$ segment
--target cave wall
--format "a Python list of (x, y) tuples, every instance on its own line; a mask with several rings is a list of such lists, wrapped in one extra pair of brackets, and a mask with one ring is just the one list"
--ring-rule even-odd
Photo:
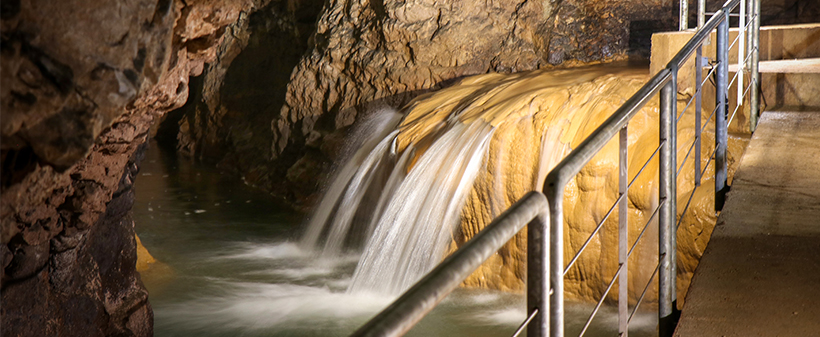
[(147, 293), (135, 269), (136, 251), (131, 208), (134, 198), (133, 185), (152, 125), (165, 114), (187, 101), (189, 77), (199, 75), (207, 62), (214, 61), (228, 27), (260, 4), (253, 1), (208, 0), (191, 3), (170, 0), (102, 1), (80, 0), (54, 1), (45, 0), (9, 1), (2, 2), (0, 109), (2, 160), (2, 193), (0, 207), (0, 249), (3, 271), (0, 309), (3, 336), (152, 336), (153, 317)]
[(272, 1), (268, 7), (252, 15), (242, 30), (218, 50), (225, 55), (206, 69), (186, 106), (164, 122), (158, 135), (164, 142), (195, 158), (215, 163), (224, 170), (235, 172), (250, 184), (271, 192), (296, 207), (312, 205), (321, 179), (342, 150), (342, 140), (350, 125), (370, 112), (385, 108), (397, 109), (419, 94), (444, 87), (465, 76), (490, 72), (511, 72), (554, 67), (565, 67), (637, 57), (648, 58), (650, 33), (675, 28), (677, 1), (669, 0), (452, 1), (436, 0), (401, 1), (397, 0), (296, 0), (292, 1)]
[[(490, 1), (398, 0), (274, 0), (261, 10), (244, 19), (218, 50), (217, 61), (209, 65), (202, 76), (194, 81), (190, 102), (164, 122), (159, 136), (165, 143), (196, 159), (212, 163), (243, 178), (245, 182), (268, 191), (299, 208), (308, 209), (315, 202), (322, 178), (344, 150), (345, 136), (349, 126), (371, 112), (386, 108), (397, 110), (419, 94), (445, 87), (464, 76), (490, 72), (511, 72), (545, 68), (565, 67), (627, 59), (649, 59), (651, 33), (678, 29), (678, 0), (553, 0), (531, 1), (501, 0)], [(763, 2), (763, 25), (820, 21), (820, 3), (813, 0), (776, 0)], [(694, 25), (696, 3), (690, 0)], [(721, 5), (710, 1), (709, 8)]]
[[(278, 184), (287, 173), (281, 168), (271, 164), (272, 152), (271, 116), (278, 114), (284, 102), (284, 94), (290, 80), (292, 71), (307, 48), (309, 38), (314, 29), (318, 13), (322, 10), (323, 0), (282, 1), (273, 0), (248, 15), (243, 15), (227, 29), (231, 30), (216, 48), (217, 55), (216, 60), (205, 67), (203, 74), (192, 79), (190, 97), (185, 106), (168, 114), (158, 128), (156, 136), (160, 144), (178, 149), (181, 154), (215, 164), (220, 168), (245, 177), (247, 182), (273, 189), (284, 186)], [(286, 188), (278, 188), (278, 195), (286, 195)]]

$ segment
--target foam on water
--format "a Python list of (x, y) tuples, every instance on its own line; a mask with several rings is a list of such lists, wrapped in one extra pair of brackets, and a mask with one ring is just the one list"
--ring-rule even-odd
[(479, 311), (469, 316), (469, 320), (474, 324), (483, 325), (517, 325), (524, 321), (527, 317), (525, 307), (521, 306), (517, 307), (510, 307), (499, 309), (483, 311)]
[(162, 323), (190, 330), (217, 330), (236, 331), (278, 328), (298, 328), (307, 324), (332, 324), (339, 321), (354, 318), (365, 319), (393, 301), (392, 297), (363, 294), (355, 295), (332, 291), (325, 287), (314, 287), (291, 284), (277, 284), (234, 282), (222, 282), (218, 284), (220, 292), (215, 295), (198, 298), (157, 309), (157, 314), (167, 318)]
[(298, 244), (290, 242), (279, 242), (281, 243), (263, 244), (258, 244), (246, 243), (238, 245), (236, 251), (217, 257), (227, 259), (271, 259), (276, 260), (294, 258), (302, 258), (310, 256), (310, 251), (303, 250)]

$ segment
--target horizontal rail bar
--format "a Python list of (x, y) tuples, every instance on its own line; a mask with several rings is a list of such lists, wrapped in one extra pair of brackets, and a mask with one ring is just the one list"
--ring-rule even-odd
[[(732, 17), (738, 17), (741, 15), (738, 13), (729, 13), (728, 15)], [(713, 15), (717, 13), (718, 12), (707, 12), (704, 14), (709, 15)]]
[(538, 313), (540, 311), (536, 308), (528, 317), (517, 329), (512, 336), (512, 337), (516, 337), (520, 335), (520, 333), (524, 331), (524, 330)]
[[(695, 52), (697, 47), (701, 45), (710, 35), (713, 30), (717, 28), (718, 24), (726, 18), (721, 14), (725, 11), (722, 9), (715, 13), (706, 23), (680, 50), (672, 59), (666, 67), (672, 69), (677, 69), (681, 68), (688, 58)], [(724, 5), (724, 9), (732, 10), (739, 4), (739, 0), (730, 0)]]
[[(594, 237), (603, 226), (605, 222), (613, 212), (615, 208), (623, 199), (627, 197), (627, 193), (620, 196), (614, 203), (601, 221), (597, 224), (596, 228), (587, 238), (585, 242), (574, 256), (572, 260), (568, 263), (563, 272), (564, 276), (568, 273), (572, 266), (576, 263), (580, 256), (587, 247)], [(627, 190), (629, 190), (651, 161), (658, 153), (665, 142), (665, 141), (659, 145), (654, 152), (635, 175), (628, 185)]]
[(645, 296), (655, 277), (656, 276), (660, 266), (660, 260), (656, 265), (655, 269), (654, 269), (653, 273), (649, 279), (649, 281), (642, 292), (642, 293), (635, 305), (629, 317), (628, 322), (631, 322), (632, 318), (637, 311)]
[[(741, 106), (741, 105), (736, 106), (736, 107), (727, 123), (727, 125), (731, 125), (732, 122), (738, 110)], [(747, 85), (742, 96), (742, 97), (746, 97), (751, 87), (752, 83), (751, 80), (749, 84), (750, 85)]]
[(490, 224), (416, 283), (389, 306), (356, 331), (350, 336), (399, 336), (409, 330), (487, 259), (506, 243), (527, 224), (534, 219), (542, 216), (546, 224), (548, 204), (543, 194), (536, 192), (530, 192), (499, 216)]
[(734, 47), (736, 43), (740, 40), (741, 34), (738, 34), (734, 40), (733, 41), (728, 48), (730, 50)]
[(680, 226), (689, 207), (693, 198), (693, 197), (697, 190), (701, 185), (698, 185), (693, 188), (692, 192), (691, 192), (685, 207), (677, 223), (676, 228), (680, 227)]
[(712, 152), (706, 164), (703, 169), (701, 174), (704, 175), (707, 170), (712, 161), (713, 161), (718, 149), (719, 148), (715, 147)]
[(639, 234), (629, 251), (627, 255), (629, 257), (630, 257), (638, 242), (643, 236), (645, 232), (651, 223), (657, 215), (659, 212), (661, 206), (665, 203), (666, 203), (666, 200), (660, 202), (658, 206), (657, 206)]
[(677, 117), (675, 121), (676, 123), (680, 122), (680, 121), (685, 113), (687, 111), (693, 101), (694, 102), (696, 99), (696, 95), (693, 95), (689, 100), (686, 105), (681, 111)]
[(671, 72), (667, 69), (663, 69), (654, 76), (594, 131), (574, 150), (561, 161), (555, 167), (548, 175), (545, 181), (544, 191), (549, 191), (554, 187), (563, 189), (563, 186), (583, 168), (620, 130), (648, 101), (652, 97), (671, 79)]
[(624, 264), (621, 264), (613, 277), (609, 283), (607, 288), (603, 294), (601, 298), (597, 303), (596, 306), (586, 322), (586, 323), (578, 337), (583, 336), (586, 332), (591, 324), (592, 321), (606, 298), (606, 297), (611, 290), (620, 273), (624, 266)]
[[(587, 330), (609, 292), (614, 284), (615, 280), (619, 279), (620, 272), (625, 264), (621, 264), (610, 282), (606, 290), (597, 304), (591, 315), (589, 317), (582, 331), (579, 336), (583, 336)], [(660, 203), (656, 208), (649, 220), (640, 233), (638, 237), (630, 248), (627, 254), (627, 259), (632, 255), (638, 243), (643, 236), (645, 232), (660, 209), (661, 205)]]
[(738, 77), (741, 73), (741, 71), (737, 71), (733, 77), (732, 79), (727, 86), (727, 88), (731, 88), (735, 83), (735, 82), (738, 78)]
[(701, 89), (710, 79), (711, 81), (711, 76), (713, 75), (717, 68), (717, 67), (712, 66), (710, 69), (710, 70), (705, 77), (705, 78), (701, 83)]
[(693, 141), (693, 143), (692, 143), (687, 151), (687, 153), (678, 169), (677, 169), (675, 177), (677, 178), (680, 174), (682, 170), (690, 156), (697, 142)]
[(706, 122), (702, 125), (701, 126), (701, 132), (702, 134), (705, 130), (708, 125), (709, 127), (709, 122), (711, 119), (715, 114), (719, 107), (720, 106), (716, 106), (712, 111), (706, 120)]

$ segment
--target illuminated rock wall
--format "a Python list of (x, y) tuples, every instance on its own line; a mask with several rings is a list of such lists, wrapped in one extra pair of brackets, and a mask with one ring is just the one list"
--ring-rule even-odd
[[(422, 145), (427, 137), (434, 137), (444, 121), (456, 114), (460, 122), (486, 121), (496, 128), (483, 166), (462, 214), (462, 225), (456, 234), (453, 249), (472, 237), (495, 217), (528, 191), (541, 188), (545, 175), (569, 150), (575, 147), (648, 80), (646, 70), (632, 70), (621, 68), (594, 67), (551, 72), (537, 71), (507, 75), (491, 74), (466, 78), (452, 87), (422, 96), (410, 104), (398, 138), (400, 150), (411, 143)], [(616, 140), (611, 142), (570, 182), (565, 191), (565, 261), (570, 260), (610, 209), (618, 195), (618, 156)], [(658, 163), (656, 155), (629, 190), (629, 236), (632, 243), (646, 224), (650, 224), (630, 261), (630, 298), (636, 301), (657, 265), (657, 220), (649, 221), (658, 202), (657, 187)], [(617, 254), (617, 209), (608, 219), (568, 275), (565, 285), (568, 297), (585, 300), (598, 300), (618, 267)], [(710, 168), (683, 219), (678, 233), (679, 291), (684, 292), (715, 224), (712, 172)], [(465, 281), (466, 286), (522, 291), (526, 275), (526, 236), (522, 232)], [(654, 99), (630, 122), (628, 144), (630, 181), (658, 147), (658, 100)], [(678, 133), (678, 162), (682, 164), (694, 136), (694, 115), (690, 112), (680, 121)], [(694, 160), (685, 163), (678, 186), (679, 195), (678, 212), (682, 213), (694, 184)], [(737, 161), (744, 145), (743, 138), (732, 137), (730, 144), (730, 165)], [(702, 153), (706, 155), (714, 141), (711, 133), (705, 133)], [(687, 97), (681, 96), (678, 104), (681, 110)]]

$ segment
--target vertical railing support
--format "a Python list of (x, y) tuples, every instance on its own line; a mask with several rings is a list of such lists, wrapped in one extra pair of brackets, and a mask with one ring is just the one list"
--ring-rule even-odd
[(547, 209), (534, 219), (528, 224), (527, 259), (527, 312), (531, 313), (535, 310), (539, 311), (527, 327), (527, 337), (544, 337), (549, 336), (550, 329), (549, 324), (550, 303), (549, 294), (550, 289), (549, 284), (550, 272), (549, 274), (550, 257), (550, 234), (547, 228), (548, 224), (547, 213)]
[(680, 9), (679, 30), (683, 31), (688, 29), (688, 0), (681, 0), (679, 1), (680, 5)]
[(694, 151), (697, 155), (694, 163), (695, 185), (696, 187), (701, 185), (701, 142), (702, 120), (702, 98), (703, 68), (702, 45), (699, 45), (696, 50), (695, 65), (695, 128)]
[(549, 268), (550, 276), (550, 312), (549, 316), (550, 334), (551, 337), (563, 337), (564, 333), (564, 300), (563, 296), (564, 286), (564, 282), (563, 277), (564, 273), (563, 242), (563, 194), (564, 184), (553, 182), (546, 184), (544, 191), (548, 199), (550, 210), (549, 222), (550, 230), (551, 242), (549, 246), (550, 262)]
[(618, 247), (618, 255), (620, 270), (618, 278), (619, 288), (618, 302), (619, 332), (620, 337), (628, 337), (628, 319), (629, 315), (628, 300), (628, 247), (629, 243), (628, 234), (628, 135), (628, 124), (619, 131), (619, 195), (620, 199), (618, 207), (619, 212)]
[(728, 191), (727, 178), (727, 162), (726, 158), (727, 154), (728, 127), (727, 123), (728, 113), (728, 66), (729, 14), (725, 7), (722, 13), (724, 20), (717, 26), (716, 47), (716, 54), (718, 63), (716, 73), (716, 97), (715, 101), (717, 106), (715, 129), (715, 144), (716, 148), (715, 159), (715, 207), (716, 211), (721, 210), (725, 201), (725, 196)]
[(698, 0), (698, 20), (697, 25), (698, 30), (704, 26), (705, 22), (705, 5), (706, 1), (704, 0)]
[(747, 46), (746, 41), (746, 7), (745, 0), (741, 0), (739, 5), (740, 13), (738, 19), (738, 49), (737, 54), (738, 60), (737, 79), (736, 83), (737, 89), (737, 106), (741, 106), (743, 104), (744, 86), (744, 75), (746, 64), (746, 57), (748, 54), (746, 47)]
[(661, 337), (671, 336), (677, 323), (676, 294), (676, 223), (677, 211), (676, 200), (677, 196), (676, 189), (677, 148), (676, 141), (676, 116), (677, 69), (669, 69), (673, 72), (671, 78), (660, 92), (660, 123), (659, 127), (661, 144), (659, 174), (660, 191), (659, 195), (661, 204), (659, 223), (659, 333)]
[(752, 32), (752, 43), (750, 47), (752, 50), (750, 70), (751, 74), (750, 101), (750, 132), (755, 132), (758, 121), (760, 112), (760, 78), (759, 69), (760, 23), (760, 0), (750, 0), (749, 3), (752, 8), (751, 12), (753, 17)]

